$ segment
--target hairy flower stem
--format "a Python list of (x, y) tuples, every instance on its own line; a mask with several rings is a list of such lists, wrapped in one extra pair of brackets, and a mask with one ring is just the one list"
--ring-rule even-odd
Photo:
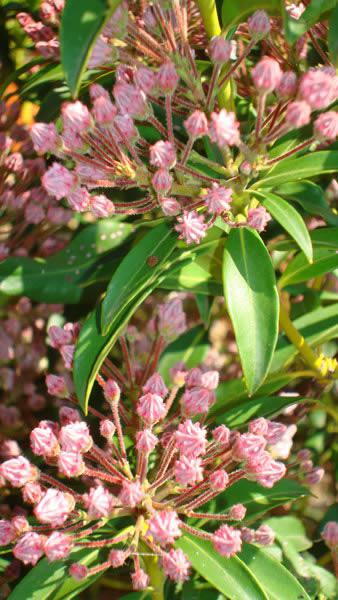
[(257, 114), (255, 130), (255, 137), (256, 141), (259, 138), (262, 126), (262, 124), (264, 116), (266, 100), (266, 94), (264, 93), (259, 95), (258, 99)]
[(211, 78), (209, 86), (208, 93), (206, 101), (206, 112), (210, 112), (212, 105), (215, 90), (217, 86), (217, 81), (221, 70), (221, 66), (218, 64), (214, 64)]
[(184, 149), (183, 154), (180, 161), (181, 166), (183, 166), (185, 165), (187, 161), (193, 146), (195, 140), (193, 137), (189, 137), (189, 140), (188, 140)]
[(165, 98), (165, 107), (166, 113), (167, 131), (168, 139), (175, 147), (175, 140), (173, 128), (172, 109), (172, 96), (168, 94), (167, 94)]
[(248, 55), (255, 44), (255, 40), (251, 40), (240, 57), (236, 60), (232, 66), (226, 73), (219, 83), (219, 86), (224, 86), (234, 72), (236, 71), (238, 67), (241, 63), (246, 57)]

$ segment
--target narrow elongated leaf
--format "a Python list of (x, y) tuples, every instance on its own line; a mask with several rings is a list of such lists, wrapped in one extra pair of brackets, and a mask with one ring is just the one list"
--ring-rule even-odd
[(330, 14), (329, 25), (328, 44), (332, 62), (337, 66), (338, 62), (338, 3)]
[(278, 284), (281, 288), (287, 285), (296, 284), (327, 273), (338, 267), (338, 254), (326, 249), (319, 249), (316, 250), (313, 264), (309, 265), (303, 253), (298, 254), (289, 264), (279, 280)]
[(122, 0), (80, 0), (67, 0), (62, 14), (61, 27), (61, 60), (66, 79), (73, 96), (77, 95), (83, 72), (96, 39), (107, 20), (113, 13)]
[(181, 335), (167, 347), (165, 351), (162, 355), (158, 367), (158, 371), (162, 376), (167, 384), (170, 382), (170, 370), (177, 362), (182, 361), (190, 368), (195, 367), (203, 361), (209, 347), (208, 341), (208, 337), (203, 326), (199, 325)]
[(231, 428), (238, 428), (242, 427), (254, 418), (260, 417), (271, 418), (279, 414), (282, 410), (288, 406), (302, 401), (303, 399), (297, 395), (295, 396), (289, 395), (291, 396), (276, 396), (258, 397), (246, 402), (242, 402), (237, 406), (225, 411), (222, 418), (218, 420)]
[(177, 238), (170, 227), (166, 224), (162, 223), (155, 228), (150, 230), (141, 241), (136, 244), (122, 261), (113, 276), (109, 284), (102, 306), (101, 325), (103, 334), (107, 333), (126, 306), (131, 300), (155, 279), (159, 271), (174, 249), (177, 243)]
[(298, 203), (305, 211), (312, 215), (320, 216), (330, 225), (338, 226), (338, 216), (331, 209), (325, 197), (323, 189), (318, 185), (310, 181), (304, 181), (294, 182), (285, 184), (278, 187), (278, 194)]
[(262, 548), (249, 544), (244, 544), (243, 548), (239, 556), (257, 578), (264, 589), (268, 596), (269, 600), (280, 600), (284, 598), (288, 600), (310, 600), (310, 598), (302, 586), (297, 580), (285, 567)]
[(311, 239), (305, 223), (299, 213), (287, 202), (282, 198), (271, 192), (266, 191), (266, 192), (256, 194), (262, 199), (261, 202), (271, 214), (282, 226), (292, 238), (296, 241), (300, 248), (304, 253), (309, 262), (312, 262), (313, 254)]
[(256, 579), (244, 563), (236, 556), (229, 558), (224, 558), (215, 550), (210, 542), (198, 538), (189, 534), (185, 534), (176, 541), (176, 546), (182, 549), (188, 557), (194, 568), (208, 581), (218, 590), (231, 600), (266, 600), (268, 597), (263, 590)]
[(247, 387), (250, 394), (257, 390), (264, 380), (269, 369), (277, 339), (279, 305), (274, 272), (269, 255), (264, 244), (257, 233), (247, 228), (232, 229), (225, 245), (224, 254), (223, 271), (224, 293), (228, 310), (233, 324), (238, 347)]
[(78, 303), (83, 291), (80, 286), (85, 284), (85, 273), (97, 262), (99, 255), (120, 245), (132, 231), (132, 226), (126, 223), (121, 223), (115, 219), (105, 219), (83, 229), (70, 243), (67, 247), (51, 257), (46, 259), (33, 259), (25, 257), (11, 257), (0, 263), (0, 291), (9, 296), (24, 294), (33, 300), (45, 302)]
[(338, 157), (338, 151), (331, 150), (310, 153), (297, 158), (288, 158), (283, 160), (274, 167), (256, 183), (251, 187), (254, 189), (264, 187), (273, 187), (291, 181), (296, 181), (326, 173), (333, 173), (337, 171)]

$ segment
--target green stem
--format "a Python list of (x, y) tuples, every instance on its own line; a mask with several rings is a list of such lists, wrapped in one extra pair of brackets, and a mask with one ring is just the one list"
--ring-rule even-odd
[(158, 557), (148, 557), (143, 557), (147, 572), (149, 576), (150, 580), (150, 584), (152, 588), (151, 595), (152, 600), (164, 600), (164, 589), (165, 577), (163, 572), (159, 565)]
[[(221, 28), (218, 17), (217, 9), (215, 0), (197, 0), (197, 2), (204, 25), (206, 31), (209, 38), (220, 35), (222, 31)], [(224, 108), (230, 111), (233, 107), (233, 93), (231, 83), (229, 80), (224, 86), (219, 89), (218, 96), (218, 100), (220, 108)]]

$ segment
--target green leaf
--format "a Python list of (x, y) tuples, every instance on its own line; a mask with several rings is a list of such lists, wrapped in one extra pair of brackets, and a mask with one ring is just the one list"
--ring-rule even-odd
[(297, 551), (303, 551), (308, 549), (312, 546), (312, 542), (307, 538), (304, 526), (300, 519), (293, 516), (286, 516), (282, 517), (273, 517), (265, 522), (275, 531), (277, 539), (293, 545)]
[(222, 557), (213, 547), (209, 541), (203, 540), (189, 534), (185, 534), (177, 540), (175, 545), (183, 550), (188, 557), (194, 569), (218, 590), (231, 600), (264, 600), (268, 598), (256, 579), (244, 563), (236, 556), (229, 558)]
[[(94, 582), (98, 575), (90, 577), (84, 581), (80, 581), (70, 580), (69, 574), (67, 576), (68, 566), (64, 562), (58, 561), (51, 563), (45, 558), (39, 561), (35, 567), (31, 568), (15, 587), (8, 598), (11, 600), (21, 600), (25, 599), (34, 600), (44, 600), (51, 598), (58, 600), (65, 598), (62, 592), (65, 586), (65, 581), (69, 580), (68, 588), (70, 584), (73, 590), (77, 589), (80, 591)], [(88, 567), (92, 567), (97, 563), (99, 555), (99, 549), (82, 549), (73, 551), (71, 555), (72, 562), (80, 562)]]
[(181, 335), (174, 341), (168, 345), (161, 357), (158, 367), (158, 371), (168, 384), (171, 380), (169, 372), (172, 367), (179, 361), (183, 361), (189, 369), (196, 366), (203, 362), (205, 356), (209, 348), (208, 337), (204, 328), (202, 325), (199, 325)]
[(82, 75), (84, 71), (96, 39), (106, 22), (112, 15), (122, 0), (80, 0), (67, 0), (62, 14), (61, 25), (61, 61), (66, 79), (73, 96), (76, 97), (79, 89)]
[(255, 0), (254, 7), (251, 0), (236, 0), (236, 2), (229, 2), (229, 0), (223, 0), (222, 15), (222, 26), (227, 29), (233, 25), (245, 21), (248, 16), (258, 9), (263, 9), (275, 16), (279, 16), (281, 11), (281, 5), (280, 0)]
[(338, 151), (331, 150), (310, 153), (297, 158), (288, 158), (281, 161), (275, 166), (257, 182), (251, 187), (254, 189), (264, 187), (273, 187), (291, 181), (296, 181), (326, 173), (333, 173), (337, 171), (338, 157)]
[(225, 245), (224, 254), (223, 271), (224, 293), (227, 306), (233, 325), (246, 383), (250, 394), (257, 390), (264, 380), (269, 369), (277, 339), (279, 305), (274, 272), (269, 255), (264, 244), (258, 234), (252, 230), (244, 228), (232, 229)]
[(237, 406), (225, 411), (222, 417), (221, 422), (225, 424), (232, 429), (240, 427), (247, 423), (254, 418), (261, 417), (270, 418), (280, 414), (281, 411), (288, 406), (302, 401), (303, 399), (297, 395), (295, 396), (289, 395), (291, 396), (278, 396), (258, 397), (246, 402), (242, 402)]
[(34, 300), (42, 302), (48, 302), (75, 303), (79, 302), (83, 292), (80, 285), (87, 270), (97, 262), (98, 256), (120, 245), (133, 230), (132, 226), (126, 223), (122, 223), (114, 219), (106, 219), (86, 227), (61, 251), (47, 259), (34, 259), (23, 257), (11, 257), (0, 263), (0, 291), (9, 296), (25, 295)]
[(170, 273), (164, 280), (161, 287), (168, 290), (183, 290), (205, 295), (210, 295), (215, 296), (222, 295), (222, 285), (213, 275), (202, 266), (190, 260), (188, 264), (178, 265), (170, 271)]
[(329, 22), (328, 45), (331, 58), (332, 62), (336, 67), (338, 64), (338, 3), (330, 14)]
[(285, 24), (284, 22), (286, 38), (289, 43), (294, 43), (321, 19), (322, 21), (326, 13), (336, 6), (336, 0), (312, 0), (298, 20), (289, 16), (285, 10)]
[(304, 181), (289, 183), (279, 186), (278, 192), (281, 196), (285, 196), (293, 201), (297, 202), (305, 211), (312, 215), (320, 216), (328, 223), (334, 226), (338, 226), (338, 216), (331, 209), (325, 197), (323, 189), (318, 185), (310, 181)]
[(306, 226), (302, 218), (296, 210), (287, 202), (277, 195), (267, 191), (255, 194), (264, 199), (260, 201), (271, 214), (282, 226), (297, 243), (311, 264), (313, 257), (313, 253), (311, 239)]
[(326, 249), (316, 249), (313, 263), (310, 266), (303, 253), (300, 253), (290, 262), (280, 278), (278, 284), (280, 288), (293, 284), (299, 283), (327, 273), (332, 271), (338, 267), (338, 254)]
[(172, 230), (166, 223), (162, 223), (148, 232), (130, 251), (122, 261), (113, 276), (108, 286), (105, 298), (102, 304), (101, 325), (104, 336), (114, 324), (128, 303), (147, 286), (155, 279), (165, 262), (173, 251), (177, 243), (177, 239)]
[(308, 594), (297, 580), (284, 566), (269, 554), (266, 550), (250, 544), (244, 544), (243, 548), (239, 556), (257, 578), (267, 594), (269, 600), (281, 600), (284, 598), (288, 600), (310, 600)]
[(36, 92), (41, 86), (46, 84), (50, 84), (54, 82), (63, 82), (63, 73), (61, 65), (57, 64), (48, 64), (41, 68), (35, 73), (28, 78), (20, 88), (20, 96), (22, 99), (26, 98), (34, 92)]

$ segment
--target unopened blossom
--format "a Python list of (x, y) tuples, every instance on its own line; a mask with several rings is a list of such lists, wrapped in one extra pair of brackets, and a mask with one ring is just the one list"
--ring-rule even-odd
[(194, 423), (190, 420), (186, 420), (185, 422), (180, 424), (175, 434), (176, 444), (181, 454), (189, 458), (196, 458), (205, 453), (206, 449), (206, 430), (200, 426), (199, 422)]
[(163, 418), (165, 414), (166, 410), (163, 401), (162, 397), (157, 394), (147, 393), (140, 397), (138, 401), (137, 408), (137, 414), (147, 423), (152, 424), (157, 422)]
[(164, 383), (163, 379), (160, 374), (154, 373), (146, 382), (141, 389), (145, 393), (150, 393), (157, 394), (163, 398), (167, 396), (168, 392), (168, 388)]
[(242, 543), (240, 531), (228, 525), (223, 525), (218, 529), (216, 530), (213, 536), (213, 544), (216, 550), (223, 556), (228, 558), (234, 555), (241, 550)]
[(184, 122), (184, 126), (188, 134), (194, 139), (204, 136), (208, 134), (208, 121), (205, 113), (199, 110), (195, 110)]
[(27, 459), (22, 456), (18, 456), (20, 457), (10, 459), (1, 464), (0, 470), (0, 474), (14, 487), (21, 487), (28, 483), (37, 480), (37, 470)]
[(81, 452), (67, 452), (61, 451), (58, 457), (58, 468), (60, 473), (68, 478), (77, 477), (83, 474), (85, 470), (85, 465), (82, 456)]
[(267, 430), (265, 434), (264, 435), (265, 438), (269, 444), (275, 444), (279, 442), (283, 437), (285, 434), (287, 430), (287, 426), (285, 424), (274, 421), (267, 420)]
[(125, 562), (127, 558), (127, 554), (125, 551), (121, 550), (116, 550), (114, 549), (110, 551), (108, 558), (109, 563), (110, 563), (113, 568), (117, 568), (123, 565)]
[(90, 209), (91, 201), (91, 197), (87, 189), (82, 186), (78, 186), (68, 194), (67, 199), (71, 208), (78, 212), (85, 212)]
[(41, 154), (44, 154), (48, 152), (52, 152), (55, 148), (58, 138), (57, 130), (54, 123), (36, 123), (32, 125), (30, 133), (31, 137), (34, 147), (35, 151)]
[(126, 114), (134, 118), (143, 119), (148, 115), (149, 109), (146, 101), (146, 97), (143, 91), (132, 84), (130, 84), (120, 81), (115, 84), (113, 90), (116, 106), (122, 114)]
[(191, 416), (196, 415), (200, 413), (204, 413), (208, 412), (211, 402), (210, 403), (211, 392), (205, 388), (199, 387), (194, 387), (196, 388), (187, 389), (181, 399), (181, 403), (185, 416)]
[(197, 367), (191, 369), (186, 373), (184, 382), (186, 388), (201, 387), (202, 385), (202, 370)]
[(202, 386), (210, 391), (214, 391), (218, 387), (219, 381), (219, 372), (215, 370), (211, 370), (203, 373), (202, 372), (201, 379), (201, 384)]
[(271, 219), (270, 215), (263, 206), (256, 206), (258, 207), (249, 209), (248, 213), (248, 217), (247, 221), (249, 226), (258, 231), (261, 232), (265, 230), (267, 224)]
[(236, 116), (234, 112), (227, 112), (224, 108), (219, 113), (213, 112), (210, 117), (210, 122), (209, 131), (210, 139), (214, 142), (221, 148), (228, 146), (238, 145), (240, 140), (239, 127), (239, 122), (236, 120)]
[(329, 548), (333, 550), (334, 549), (338, 546), (338, 522), (332, 521), (328, 521), (325, 525), (321, 533), (321, 536)]
[(53, 433), (51, 429), (43, 427), (36, 427), (31, 431), (30, 436), (30, 443), (32, 450), (36, 455), (41, 456), (54, 456), (58, 454), (59, 450), (59, 446), (58, 441), (56, 437)]
[(169, 341), (171, 341), (184, 332), (187, 328), (186, 316), (183, 308), (181, 299), (175, 298), (168, 302), (158, 305), (158, 317), (159, 321), (158, 325), (160, 333)]
[(36, 482), (28, 482), (23, 488), (22, 493), (24, 502), (31, 504), (36, 504), (41, 500), (43, 493), (41, 486)]
[(49, 395), (60, 397), (60, 398), (67, 397), (69, 393), (67, 387), (64, 377), (51, 374), (46, 375), (46, 383)]
[(286, 123), (290, 126), (294, 128), (298, 128), (306, 125), (310, 122), (311, 114), (311, 108), (309, 104), (305, 101), (299, 100), (288, 104), (285, 117)]
[(148, 534), (152, 536), (156, 542), (165, 545), (171, 543), (173, 543), (174, 539), (181, 536), (180, 521), (176, 512), (168, 510), (168, 511), (163, 510), (154, 512), (148, 523)]
[(222, 491), (227, 487), (229, 481), (229, 477), (226, 471), (222, 469), (219, 469), (215, 471), (210, 475), (210, 482), (211, 488), (215, 491), (221, 492)]
[(100, 434), (108, 440), (111, 440), (115, 433), (116, 429), (116, 427), (114, 423), (109, 419), (104, 419), (100, 421)]
[(76, 177), (73, 172), (70, 171), (65, 167), (59, 163), (54, 162), (48, 170), (46, 171), (41, 180), (43, 185), (47, 192), (53, 196), (55, 196), (57, 200), (61, 200), (63, 197), (67, 197), (73, 188), (76, 184)]
[(305, 482), (309, 485), (315, 485), (319, 483), (322, 479), (324, 475), (324, 469), (319, 467), (315, 467), (305, 475)]
[(133, 507), (140, 503), (144, 496), (144, 491), (141, 486), (140, 482), (136, 480), (137, 481), (122, 481), (122, 488), (119, 497), (121, 503), (126, 506)]
[(93, 104), (92, 110), (92, 114), (96, 122), (103, 125), (112, 123), (117, 113), (117, 109), (113, 104), (110, 99), (102, 95), (94, 99)]
[(169, 552), (167, 552), (162, 555), (161, 562), (164, 572), (168, 577), (174, 581), (178, 582), (182, 582), (188, 579), (189, 576), (190, 564), (187, 558), (181, 549), (175, 549), (171, 548)]
[(286, 99), (294, 96), (297, 90), (297, 75), (292, 71), (287, 71), (283, 73), (279, 83), (276, 89), (276, 93), (281, 97)]
[(62, 406), (59, 411), (59, 418), (61, 426), (64, 426), (73, 423), (81, 421), (81, 416), (78, 410), (75, 409), (68, 406)]
[(72, 563), (69, 569), (69, 573), (75, 580), (80, 581), (86, 578), (87, 577), (88, 569), (85, 565), (81, 565), (80, 563)]
[(188, 458), (185, 456), (181, 456), (183, 457), (175, 462), (174, 469), (175, 478), (178, 483), (184, 486), (193, 485), (203, 480), (203, 472), (201, 464), (201, 459), (196, 459)]
[(103, 218), (111, 216), (115, 212), (115, 208), (114, 203), (110, 200), (103, 194), (98, 195), (90, 196), (89, 207), (93, 215), (99, 218)]
[(147, 588), (149, 584), (150, 580), (149, 576), (147, 574), (143, 569), (139, 568), (136, 571), (131, 574), (132, 585), (134, 590), (143, 590)]
[(306, 101), (311, 106), (312, 110), (319, 110), (327, 108), (337, 97), (337, 86), (335, 77), (321, 69), (311, 69), (305, 73), (300, 80), (299, 91), (300, 98)]
[(156, 80), (157, 88), (159, 93), (165, 95), (169, 95), (173, 94), (176, 88), (179, 81), (179, 76), (173, 63), (169, 61), (161, 66), (158, 71), (156, 76)]
[(207, 225), (204, 221), (203, 215), (199, 215), (196, 211), (184, 211), (182, 216), (178, 217), (177, 222), (179, 223), (174, 227), (179, 234), (179, 238), (184, 240), (188, 244), (196, 244), (200, 242), (206, 235)]
[(176, 154), (174, 146), (171, 142), (167, 141), (160, 140), (150, 147), (150, 164), (155, 167), (169, 169), (175, 165), (176, 161)]
[(34, 513), (39, 522), (49, 524), (55, 527), (61, 526), (67, 519), (74, 506), (74, 498), (69, 494), (50, 488), (47, 491), (35, 508)]
[(145, 429), (140, 431), (136, 435), (136, 446), (138, 450), (148, 453), (152, 451), (156, 446), (158, 442), (158, 438), (154, 435), (150, 429)]
[(121, 391), (117, 383), (112, 379), (107, 379), (103, 387), (103, 390), (105, 398), (108, 402), (118, 402), (120, 397)]
[(216, 183), (213, 183), (211, 188), (203, 198), (208, 210), (212, 214), (219, 214), (230, 209), (230, 204), (232, 200), (232, 188), (227, 188)]
[(258, 62), (251, 72), (252, 78), (255, 86), (258, 91), (263, 94), (272, 93), (279, 84), (281, 80), (282, 76), (282, 72), (280, 68), (279, 63), (274, 59), (268, 56), (265, 56)]
[(159, 168), (154, 174), (151, 181), (155, 191), (158, 195), (167, 194), (170, 190), (173, 183), (173, 177), (166, 168)]
[(30, 564), (34, 566), (44, 553), (44, 537), (34, 532), (28, 532), (18, 541), (13, 550), (13, 553), (16, 558), (20, 560), (26, 565)]
[(231, 507), (229, 511), (229, 518), (232, 520), (243, 520), (246, 514), (246, 509), (244, 505), (242, 504), (236, 504)]
[(173, 198), (167, 197), (161, 197), (160, 200), (161, 207), (163, 212), (166, 216), (175, 216), (181, 212), (181, 207), (178, 201)]
[(232, 50), (232, 46), (230, 40), (225, 39), (221, 36), (215, 36), (210, 40), (208, 48), (208, 53), (210, 58), (212, 62), (221, 65), (229, 61), (231, 56)]
[(338, 135), (338, 113), (334, 111), (330, 111), (320, 114), (314, 122), (314, 134), (316, 138), (320, 141), (335, 141)]
[(255, 435), (250, 433), (246, 433), (241, 435), (236, 441), (233, 447), (232, 452), (232, 456), (237, 460), (246, 460), (256, 456), (261, 453), (264, 449), (266, 445), (266, 440), (261, 436)]
[(7, 520), (1, 519), (0, 522), (0, 545), (5, 546), (14, 541), (16, 537), (16, 532), (15, 528), (11, 522)]
[(116, 500), (114, 496), (105, 488), (101, 484), (96, 487), (92, 487), (88, 493), (85, 498), (85, 504), (88, 511), (88, 515), (92, 518), (97, 519), (97, 518), (108, 517), (111, 513), (113, 509), (116, 504)]
[(224, 425), (220, 425), (213, 430), (212, 434), (214, 439), (218, 442), (224, 445), (228, 445), (230, 438), (230, 432), (229, 428)]
[(254, 477), (254, 479), (264, 487), (270, 488), (285, 475), (286, 469), (284, 463), (273, 460), (268, 452), (261, 452), (249, 458), (246, 464), (246, 470), (249, 475)]
[(254, 538), (255, 542), (263, 546), (270, 545), (274, 542), (275, 536), (275, 534), (273, 530), (267, 525), (261, 525), (255, 532), (255, 536)]
[(51, 346), (55, 348), (61, 348), (61, 346), (71, 344), (73, 340), (71, 332), (60, 327), (55, 326), (51, 326), (48, 330), (49, 337)]
[(289, 457), (293, 443), (293, 438), (297, 431), (297, 425), (291, 424), (280, 438), (277, 442), (269, 446), (269, 451), (274, 458), (281, 458), (285, 460)]
[(261, 436), (265, 437), (268, 431), (268, 420), (262, 417), (260, 417), (255, 419), (250, 422), (248, 428), (249, 428), (249, 432), (255, 435)]
[(91, 123), (91, 118), (90, 113), (87, 107), (81, 102), (78, 100), (74, 102), (65, 103), (62, 107), (62, 118), (64, 127), (69, 128), (76, 132), (81, 133), (85, 131), (90, 127)]
[(134, 76), (134, 81), (139, 88), (146, 94), (150, 94), (155, 91), (156, 83), (156, 75), (153, 70), (149, 68), (144, 66), (140, 66), (137, 70)]
[(72, 543), (70, 537), (60, 532), (55, 531), (49, 536), (44, 543), (43, 548), (47, 558), (50, 561), (60, 560), (65, 558), (69, 555), (72, 548)]
[(82, 421), (82, 422), (71, 423), (61, 428), (59, 439), (62, 449), (63, 450), (69, 452), (86, 452), (92, 447), (93, 441), (86, 423)]
[(271, 28), (270, 23), (270, 19), (267, 13), (263, 10), (257, 10), (250, 16), (247, 22), (249, 31), (255, 39), (261, 39), (265, 37), (269, 34)]

